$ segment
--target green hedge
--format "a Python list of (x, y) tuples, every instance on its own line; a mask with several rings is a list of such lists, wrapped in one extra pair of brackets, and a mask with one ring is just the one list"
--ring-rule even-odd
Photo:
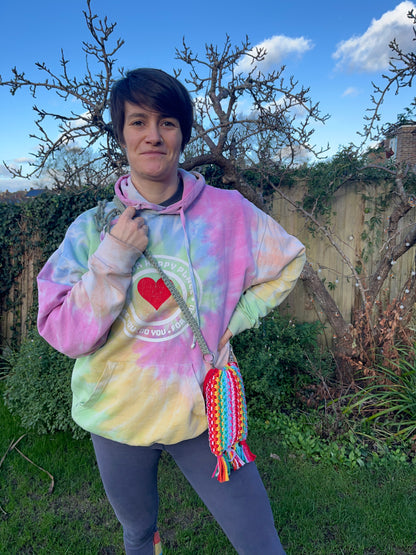
[[(11, 310), (19, 312), (21, 303), (21, 295), (17, 294), (14, 299), (10, 299), (10, 290), (21, 272), (25, 253), (36, 250), (38, 254), (34, 270), (35, 276), (49, 257), (56, 249), (62, 241), (68, 227), (79, 214), (97, 204), (98, 200), (105, 199), (111, 199), (113, 195), (113, 186), (90, 185), (80, 188), (72, 188), (59, 191), (46, 191), (37, 197), (25, 199), (18, 203), (0, 202), (0, 300), (4, 313)], [(36, 297), (33, 308), (30, 312), (27, 323), (29, 329), (34, 326), (36, 311)], [(20, 328), (13, 330), (12, 346), (16, 347), (21, 342)], [(0, 343), (4, 344), (4, 338), (0, 338)], [(36, 293), (36, 283), (33, 289)]]
[(5, 381), (4, 401), (10, 412), (18, 418), (25, 429), (32, 430), (39, 434), (53, 433), (59, 431), (70, 431), (75, 438), (85, 437), (85, 432), (79, 428), (71, 418), (71, 394), (70, 381), (74, 361), (53, 349), (37, 332), (32, 331), (27, 339), (23, 341), (19, 349), (9, 355), (10, 371)]
[(281, 315), (277, 309), (261, 321), (259, 328), (248, 330), (233, 339), (232, 344), (241, 369), (245, 385), (249, 413), (256, 416), (272, 411), (301, 404), (299, 393), (310, 385), (318, 383), (320, 376), (326, 377), (333, 374), (333, 359), (327, 354), (323, 354), (318, 343), (318, 338), (324, 329), (319, 322), (311, 323), (299, 323)]

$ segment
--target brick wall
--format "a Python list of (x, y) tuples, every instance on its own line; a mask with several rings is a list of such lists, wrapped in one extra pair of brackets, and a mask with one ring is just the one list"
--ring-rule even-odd
[(385, 143), (388, 143), (388, 147), (392, 149), (394, 158), (397, 162), (409, 164), (415, 167), (416, 163), (416, 124), (410, 124), (408, 125), (402, 125), (395, 130), (394, 136), (389, 137)]

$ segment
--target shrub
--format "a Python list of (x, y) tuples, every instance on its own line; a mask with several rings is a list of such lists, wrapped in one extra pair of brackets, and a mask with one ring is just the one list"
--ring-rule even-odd
[(299, 403), (299, 393), (308, 384), (318, 383), (322, 376), (332, 372), (331, 363), (327, 355), (322, 354), (317, 339), (322, 330), (322, 326), (319, 322), (309, 323), (298, 323), (274, 311), (261, 321), (259, 328), (248, 330), (237, 336), (232, 340), (233, 348), (242, 371), (246, 392), (248, 408), (251, 415), (261, 416), (270, 411), (276, 410)]
[(317, 462), (332, 465), (339, 468), (344, 467), (352, 469), (360, 467), (376, 467), (403, 464), (416, 464), (416, 460), (410, 446), (409, 442), (402, 441), (396, 442), (375, 442), (370, 439), (357, 434), (351, 429), (341, 434), (334, 439), (322, 438), (320, 434), (320, 422), (323, 414), (319, 411), (311, 410), (307, 414), (294, 411), (290, 415), (279, 412), (270, 413), (266, 421), (257, 419), (251, 420), (251, 431), (265, 432), (279, 438), (279, 443), (288, 451), (290, 455)]
[(371, 424), (374, 437), (383, 438), (383, 439), (394, 436), (410, 439), (415, 443), (416, 437), (416, 344), (412, 347), (397, 348), (400, 355), (398, 360), (387, 360), (389, 366), (381, 364), (375, 369), (375, 375), (367, 376), (361, 382), (362, 388), (355, 394), (351, 395), (348, 406), (345, 410), (346, 414), (355, 416)]
[(53, 349), (37, 332), (32, 331), (27, 339), (21, 344), (20, 348), (9, 355), (11, 369), (5, 381), (4, 401), (10, 412), (19, 418), (23, 427), (39, 434), (53, 433), (57, 431), (70, 431), (75, 438), (85, 437), (86, 433), (71, 419), (71, 391), (70, 384), (72, 369), (74, 361)]

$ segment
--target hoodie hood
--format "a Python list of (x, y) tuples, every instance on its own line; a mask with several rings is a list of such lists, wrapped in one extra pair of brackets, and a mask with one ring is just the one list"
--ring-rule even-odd
[(144, 198), (135, 188), (131, 180), (131, 176), (128, 174), (120, 177), (115, 184), (115, 193), (122, 203), (126, 206), (134, 206), (137, 210), (147, 209), (154, 210), (164, 214), (179, 214), (187, 209), (200, 195), (206, 185), (205, 181), (202, 175), (196, 172), (191, 173), (179, 168), (178, 173), (182, 178), (184, 188), (182, 198), (177, 202), (167, 207), (151, 203)]

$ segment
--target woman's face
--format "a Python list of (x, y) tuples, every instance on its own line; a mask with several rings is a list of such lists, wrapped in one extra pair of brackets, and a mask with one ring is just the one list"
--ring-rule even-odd
[(139, 184), (151, 181), (169, 185), (177, 181), (177, 171), (182, 141), (182, 134), (179, 122), (176, 118), (167, 116), (132, 103), (125, 102), (125, 117), (123, 131), (124, 145), (130, 167), (133, 184)]

